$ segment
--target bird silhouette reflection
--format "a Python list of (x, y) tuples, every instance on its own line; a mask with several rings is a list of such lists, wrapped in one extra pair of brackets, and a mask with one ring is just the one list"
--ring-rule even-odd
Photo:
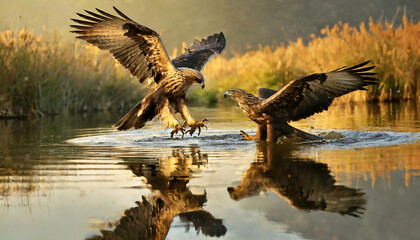
[[(225, 235), (227, 230), (222, 221), (203, 209), (203, 205), (207, 200), (205, 191), (203, 194), (195, 194), (191, 192), (187, 185), (192, 176), (193, 166), (197, 168), (207, 164), (207, 155), (202, 153), (196, 148), (190, 148), (189, 153), (181, 149), (174, 150), (171, 156), (157, 159), (152, 157), (144, 157), (130, 158), (128, 162), (128, 166), (136, 176), (145, 178), (151, 193), (146, 196), (142, 196), (142, 200), (135, 202), (137, 206), (126, 210), (124, 214), (118, 221), (113, 230), (101, 230), (102, 236), (95, 236), (88, 239), (164, 239), (168, 233), (174, 218), (178, 215), (181, 222), (191, 222), (198, 234), (200, 232), (206, 236), (219, 237)], [(187, 224), (187, 231), (190, 225)]]
[(364, 213), (366, 202), (364, 195), (360, 190), (340, 185), (336, 185), (336, 181), (331, 174), (327, 164), (315, 162), (314, 160), (295, 157), (294, 155), (296, 144), (290, 143), (284, 143), (280, 144), (259, 142), (257, 146), (257, 159), (243, 175), (241, 182), (237, 187), (228, 187), (228, 192), (232, 200), (238, 200), (257, 195), (263, 191), (272, 191), (282, 198), (289, 202), (290, 205), (298, 209), (305, 210), (315, 210), (324, 211), (359, 217)]

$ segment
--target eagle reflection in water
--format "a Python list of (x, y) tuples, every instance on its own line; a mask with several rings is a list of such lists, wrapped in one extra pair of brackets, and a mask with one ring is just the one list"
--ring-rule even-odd
[[(142, 200), (135, 202), (137, 206), (126, 210), (124, 214), (117, 222), (115, 227), (112, 231), (108, 230), (101, 230), (102, 235), (99, 235), (88, 238), (89, 240), (98, 239), (122, 239), (127, 240), (136, 239), (164, 239), (168, 233), (173, 220), (177, 215), (182, 222), (192, 223), (197, 233), (201, 232), (204, 235), (214, 237), (224, 236), (227, 230), (222, 221), (203, 209), (203, 205), (207, 200), (206, 193), (200, 194), (193, 194), (187, 186), (192, 176), (193, 166), (197, 168), (207, 164), (207, 154), (203, 154), (196, 148), (191, 148), (189, 153), (182, 149), (173, 150), (171, 156), (158, 159), (151, 157), (139, 157), (127, 159), (126, 163), (136, 176), (145, 178), (151, 193), (146, 196), (142, 196)], [(190, 225), (188, 223), (187, 231)]]
[(257, 195), (262, 191), (273, 191), (282, 198), (289, 202), (290, 205), (298, 209), (311, 211), (315, 210), (331, 212), (358, 217), (364, 213), (366, 202), (363, 192), (359, 190), (340, 185), (335, 185), (336, 181), (331, 175), (327, 164), (316, 162), (310, 159), (306, 159), (298, 158), (293, 156), (293, 143), (288, 143), (276, 144), (272, 143), (260, 142), (257, 146), (257, 161), (252, 163), (248, 170), (244, 173), (239, 186), (227, 188), (231, 199), (238, 201), (245, 198)]

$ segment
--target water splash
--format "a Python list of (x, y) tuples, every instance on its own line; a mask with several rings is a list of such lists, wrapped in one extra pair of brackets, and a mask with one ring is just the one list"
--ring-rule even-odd
[[(208, 130), (199, 137), (186, 135), (182, 139), (179, 135), (171, 140), (167, 132), (159, 131), (132, 130), (123, 132), (113, 132), (99, 135), (75, 138), (67, 141), (67, 142), (78, 145), (99, 146), (129, 146), (168, 147), (187, 147), (194, 146), (206, 149), (219, 150), (226, 150), (239, 149), (250, 150), (256, 147), (253, 141), (245, 141), (237, 130)], [(364, 131), (337, 130), (333, 131), (328, 131), (329, 138), (319, 141), (297, 141), (296, 143), (305, 146), (327, 149), (335, 148), (344, 149), (364, 148), (371, 147), (410, 144), (417, 142), (420, 138), (420, 133), (381, 131)]]

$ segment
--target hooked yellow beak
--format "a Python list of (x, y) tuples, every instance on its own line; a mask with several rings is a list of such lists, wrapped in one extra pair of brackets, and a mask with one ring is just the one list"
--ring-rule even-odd
[(227, 90), (224, 94), (224, 98), (228, 98), (226, 97), (230, 96), (230, 92), (228, 91)]

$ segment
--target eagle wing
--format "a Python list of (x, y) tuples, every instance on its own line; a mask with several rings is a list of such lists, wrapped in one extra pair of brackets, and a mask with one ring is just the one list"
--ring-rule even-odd
[(356, 90), (366, 90), (363, 86), (378, 84), (377, 79), (372, 76), (377, 73), (367, 72), (376, 66), (365, 66), (371, 61), (368, 61), (351, 67), (343, 67), (327, 73), (322, 73), (312, 74), (292, 81), (279, 91), (264, 99), (260, 106), (262, 112), (273, 114), (280, 113), (288, 121), (295, 121), (306, 118), (314, 114), (327, 110), (335, 98)]
[(277, 90), (270, 89), (266, 88), (259, 88), (258, 91), (258, 97), (264, 99), (271, 97), (273, 94), (277, 93)]
[(158, 34), (154, 31), (133, 21), (114, 7), (114, 9), (120, 17), (115, 16), (96, 8), (98, 13), (85, 10), (88, 15), (77, 13), (83, 20), (77, 19), (71, 19), (81, 25), (70, 25), (77, 30), (71, 31), (80, 35), (76, 37), (82, 39), (96, 46), (101, 49), (110, 51), (114, 58), (126, 68), (142, 83), (147, 79), (153, 78), (157, 84), (163, 77), (176, 70), (169, 58), (167, 53)]
[(209, 36), (200, 40), (196, 39), (194, 41), (186, 50), (186, 52), (172, 60), (173, 65), (178, 68), (181, 67), (186, 67), (194, 69), (200, 72), (206, 64), (210, 59), (216, 55), (221, 53), (225, 49), (226, 41), (223, 33), (221, 31), (220, 33)]

